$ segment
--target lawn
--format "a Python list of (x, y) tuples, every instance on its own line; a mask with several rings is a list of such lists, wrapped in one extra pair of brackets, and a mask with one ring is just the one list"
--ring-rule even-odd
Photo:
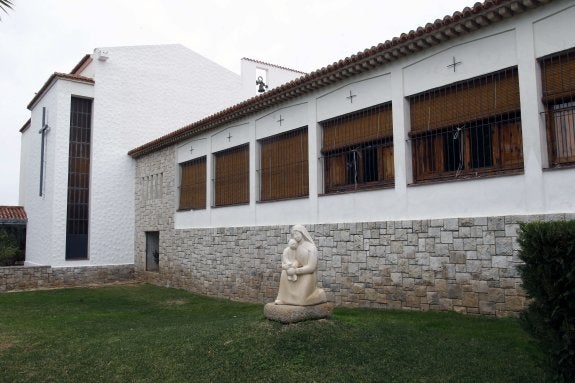
[(97, 288), (85, 288), (0, 294), (0, 382), (339, 382), (544, 382), (543, 371), (537, 366), (538, 354), (533, 344), (515, 319), (498, 319), (460, 315), (453, 313), (397, 311), (337, 308), (332, 319), (283, 325), (264, 319), (262, 305), (240, 303), (200, 296), (185, 291), (140, 284)]

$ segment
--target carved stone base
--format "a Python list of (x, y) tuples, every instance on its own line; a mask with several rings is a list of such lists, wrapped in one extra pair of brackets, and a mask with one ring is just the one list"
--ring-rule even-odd
[(278, 305), (274, 303), (267, 303), (264, 308), (264, 314), (266, 318), (275, 321), (280, 322), (284, 324), (300, 322), (300, 321), (322, 319), (331, 317), (333, 306), (331, 303), (326, 303), (310, 306)]

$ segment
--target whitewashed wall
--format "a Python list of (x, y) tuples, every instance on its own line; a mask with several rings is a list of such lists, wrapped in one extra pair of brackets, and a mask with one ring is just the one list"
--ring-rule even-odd
[[(25, 208), (28, 218), (27, 230), (26, 259), (27, 264), (56, 265), (64, 265), (66, 238), (66, 230), (69, 134), (71, 95), (92, 98), (93, 94), (93, 85), (66, 80), (58, 80), (53, 85), (32, 109), (31, 126), (22, 135), (23, 144), (22, 148), (26, 166), (25, 172), (20, 175), (25, 179), (20, 183), (24, 190), (20, 202)], [(49, 129), (46, 134), (45, 149), (43, 196), (39, 196), (41, 144), (41, 136), (38, 132), (42, 126), (42, 108), (46, 107), (46, 119)]]
[[(571, 1), (561, 1), (500, 23), (495, 26), (411, 56), (392, 64), (274, 108), (219, 130), (232, 132), (243, 140), (228, 142), (229, 147), (250, 142), (250, 206), (211, 208), (209, 202), (206, 210), (174, 212), (174, 220), (176, 229), (187, 228), (292, 224), (296, 222), (309, 223), (362, 222), (459, 217), (476, 217), (523, 214), (571, 213), (575, 211), (575, 201), (572, 197), (575, 183), (575, 169), (544, 170), (547, 160), (539, 80), (538, 57), (575, 46), (575, 4)], [(519, 71), (522, 112), (524, 174), (415, 186), (411, 186), (411, 153), (407, 137), (409, 126), (409, 109), (405, 98), (419, 92), (506, 68), (517, 65)], [(319, 156), (321, 137), (319, 121), (382, 103), (392, 100), (394, 133), (395, 188), (334, 195), (322, 195), (322, 171)], [(276, 202), (258, 203), (257, 171), (259, 155), (257, 139), (308, 125), (310, 180), (310, 198)], [(191, 140), (177, 146), (175, 168), (179, 163), (204, 155), (208, 156), (208, 175), (212, 175), (210, 149), (214, 141), (213, 131), (194, 138), (194, 142), (202, 142), (202, 151), (190, 151)], [(454, 58), (460, 62), (455, 71), (449, 66)], [(207, 183), (207, 198), (213, 194), (212, 183)], [(348, 98), (351, 91), (354, 96), (352, 104)], [(280, 114), (284, 120), (280, 127), (278, 123)]]
[[(180, 45), (165, 45), (107, 48), (99, 48), (109, 59), (100, 61), (96, 52), (93, 56), (93, 62), (79, 74), (96, 79), (88, 93), (69, 87), (76, 84), (61, 80), (42, 97), (32, 112), (32, 127), (23, 134), (23, 156), (27, 157), (27, 167), (22, 173), (25, 178), (25, 201), (21, 202), (29, 215), (27, 258), (28, 263), (58, 266), (70, 266), (130, 264), (134, 262), (134, 161), (126, 154), (130, 149), (177, 129), (226, 107), (241, 101), (241, 77)], [(65, 261), (66, 200), (70, 103), (70, 95), (80, 95), (94, 98), (92, 127), (89, 240), (89, 260)], [(46, 104), (49, 110), (51, 130), (48, 134), (46, 189), (46, 197), (39, 199), (37, 188), (40, 137), (37, 132), (41, 123), (41, 110)]]

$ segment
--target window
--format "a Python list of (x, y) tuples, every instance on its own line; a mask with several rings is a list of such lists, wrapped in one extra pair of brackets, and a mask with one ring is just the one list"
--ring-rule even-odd
[(549, 155), (549, 163), (553, 167), (569, 164), (575, 164), (575, 50), (570, 50), (544, 58), (540, 61), (542, 77), (543, 101), (545, 107), (546, 125)]
[(325, 193), (331, 193), (349, 191), (374, 187), (392, 186), (394, 182), (393, 143), (393, 134), (391, 104), (387, 103), (379, 106), (351, 114), (334, 118), (320, 123), (323, 129), (322, 150), (322, 158), (324, 166), (325, 184)]
[(215, 162), (215, 191), (214, 206), (220, 206), (249, 203), (249, 143), (241, 146), (236, 147), (223, 151), (214, 154)]
[(411, 124), (411, 131), (409, 137), (412, 147), (413, 170), (414, 182), (422, 182), (443, 179), (466, 178), (517, 172), (523, 169), (522, 139), (518, 76), (516, 68), (509, 68), (501, 71), (428, 91), (409, 97)]
[(181, 173), (179, 210), (202, 209), (206, 208), (206, 156), (184, 163), (180, 165)]
[(266, 201), (302, 197), (307, 196), (309, 192), (308, 147), (307, 127), (292, 131), (260, 140), (261, 156), (261, 166), (259, 171), (260, 183), (260, 201)]
[(71, 102), (69, 147), (68, 170), (67, 209), (66, 242), (66, 252), (65, 256), (67, 260), (82, 259), (88, 259), (89, 200), (91, 135), (92, 100), (72, 97)]

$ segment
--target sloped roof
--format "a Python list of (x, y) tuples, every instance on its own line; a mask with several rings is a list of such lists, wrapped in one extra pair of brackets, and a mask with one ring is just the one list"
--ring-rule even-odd
[(22, 133), (28, 129), (31, 125), (31, 118), (29, 118), (25, 124), (20, 128), (19, 132)]
[(27, 109), (31, 110), (32, 107), (43, 95), (52, 85), (56, 81), (60, 79), (75, 81), (89, 84), (93, 84), (95, 83), (94, 79), (82, 76), (75, 74), (69, 74), (54, 72), (49, 78), (39, 91), (38, 91), (34, 97), (27, 106)]
[(553, 1), (554, 0), (487, 0), (482, 3), (478, 3), (433, 22), (370, 48), (284, 84), (260, 95), (249, 99), (193, 123), (129, 151), (128, 155), (136, 158), (187, 139), (202, 132), (239, 119), (327, 86), (402, 58), (483, 28)]
[(291, 71), (293, 72), (300, 73), (304, 75), (308, 73), (301, 71), (285, 67), (269, 63), (253, 59), (245, 57), (241, 59), (244, 60), (250, 61), (255, 63), (264, 65), (278, 68)]
[(25, 224), (27, 221), (27, 216), (23, 206), (0, 206), (0, 224)]

